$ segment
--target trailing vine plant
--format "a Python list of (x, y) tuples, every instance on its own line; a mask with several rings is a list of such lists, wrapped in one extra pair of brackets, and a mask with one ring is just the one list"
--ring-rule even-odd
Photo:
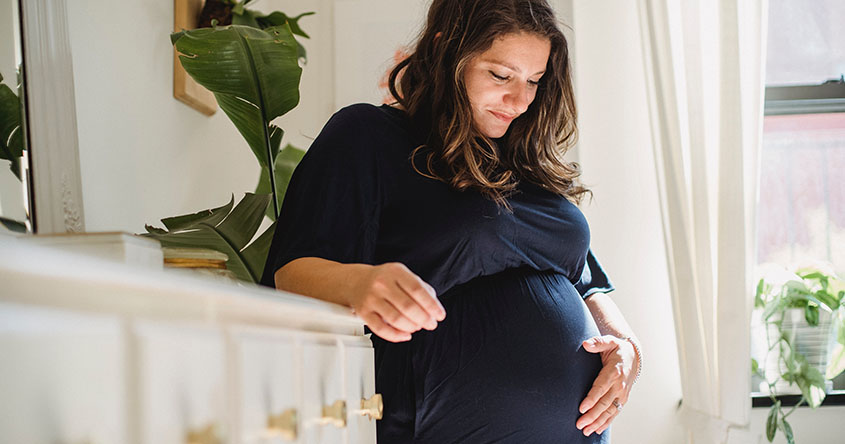
[[(789, 444), (794, 444), (794, 434), (788, 418), (801, 404), (816, 409), (825, 398), (825, 382), (840, 374), (845, 368), (845, 287), (842, 280), (827, 266), (815, 266), (798, 269), (793, 273), (780, 269), (759, 280), (755, 297), (755, 308), (762, 310), (762, 318), (767, 348), (764, 362), (769, 362), (771, 353), (775, 353), (778, 370), (773, 378), (753, 357), (751, 367), (752, 373), (760, 377), (768, 387), (768, 394), (773, 403), (766, 421), (766, 437), (771, 443), (779, 429)], [(832, 345), (831, 357), (824, 372), (810, 363), (805, 355), (798, 350), (795, 329), (786, 327), (784, 322), (789, 310), (800, 309), (808, 325), (819, 328), (821, 312), (829, 314), (831, 327), (836, 340)], [(778, 396), (778, 383), (783, 382), (797, 385), (801, 392), (800, 400), (790, 410), (785, 410)]]

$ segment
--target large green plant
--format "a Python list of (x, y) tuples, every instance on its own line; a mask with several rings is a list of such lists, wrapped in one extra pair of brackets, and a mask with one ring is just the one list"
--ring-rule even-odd
[[(270, 122), (292, 109), (299, 103), (299, 83), (302, 71), (299, 65), (295, 39), (288, 23), (263, 30), (241, 25), (197, 29), (172, 34), (171, 39), (178, 53), (181, 64), (193, 79), (213, 93), (218, 103), (245, 139), (262, 168), (262, 175), (267, 177), (271, 191), (276, 189), (274, 168), (283, 134), (282, 129)], [(278, 215), (278, 199), (273, 202), (274, 213)]]
[[(755, 297), (755, 308), (762, 310), (762, 320), (767, 342), (767, 355), (763, 362), (768, 362), (768, 353), (775, 353), (780, 367), (787, 370), (774, 378), (769, 378), (756, 360), (752, 358), (752, 372), (764, 380), (769, 389), (769, 395), (773, 402), (766, 423), (766, 437), (771, 443), (778, 429), (782, 431), (788, 443), (794, 443), (793, 431), (787, 419), (798, 406), (805, 404), (813, 408), (819, 407), (825, 396), (825, 381), (839, 375), (845, 368), (845, 286), (840, 278), (827, 267), (803, 267), (791, 273), (781, 268), (759, 280)], [(794, 333), (784, 328), (784, 321), (787, 310), (800, 309), (808, 325), (819, 327), (820, 311), (830, 312), (832, 327), (836, 333), (837, 342), (833, 345), (833, 352), (824, 374), (809, 363), (807, 357), (797, 350)], [(801, 397), (798, 403), (788, 411), (784, 411), (778, 398), (777, 385), (780, 380), (795, 384), (801, 389)]]
[(283, 130), (271, 122), (295, 107), (299, 101), (299, 83), (302, 71), (299, 65), (300, 51), (291, 27), (301, 31), (296, 22), (289, 19), (280, 25), (261, 29), (241, 25), (217, 26), (173, 33), (171, 40), (187, 73), (198, 83), (213, 93), (219, 105), (244, 138), (261, 166), (261, 174), (254, 194), (247, 193), (242, 201), (232, 209), (233, 201), (222, 207), (162, 220), (166, 229), (147, 226), (146, 236), (156, 238), (165, 246), (208, 248), (224, 252), (230, 257), (226, 265), (242, 280), (256, 282), (260, 279), (275, 223), (249, 245), (265, 214), (275, 220), (290, 177), (304, 152), (289, 145), (280, 151)]

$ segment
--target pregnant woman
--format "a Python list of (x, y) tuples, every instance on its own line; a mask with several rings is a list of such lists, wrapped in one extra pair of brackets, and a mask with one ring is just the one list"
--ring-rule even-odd
[(391, 70), (390, 87), (395, 103), (388, 105), (355, 104), (338, 111), (325, 126), (294, 173), (285, 198), (263, 277), (265, 285), (346, 305), (366, 322), (376, 350), (376, 390), (384, 396), (385, 417), (378, 424), (379, 443), (609, 443), (607, 430), (624, 405), (642, 364), (638, 343), (613, 301), (605, 294), (614, 288), (591, 250), (589, 228), (577, 204), (588, 191), (578, 183), (579, 168), (561, 158), (575, 138), (575, 112), (567, 43), (546, 0), (433, 0), (424, 29), (412, 54)]

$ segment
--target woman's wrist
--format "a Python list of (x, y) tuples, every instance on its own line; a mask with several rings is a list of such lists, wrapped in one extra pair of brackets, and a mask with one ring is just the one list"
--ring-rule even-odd
[(641, 349), (637, 341), (633, 337), (629, 336), (625, 336), (625, 337), (620, 338), (628, 342), (633, 346), (637, 363), (636, 375), (634, 381), (631, 383), (633, 384), (637, 382), (640, 376), (642, 369), (642, 354)]

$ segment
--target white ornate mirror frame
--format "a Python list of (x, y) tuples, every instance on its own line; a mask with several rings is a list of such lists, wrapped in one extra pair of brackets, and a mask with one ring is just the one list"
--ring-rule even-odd
[(65, 0), (20, 0), (26, 103), (26, 119), (28, 144), (30, 155), (31, 192), (33, 227), (36, 234), (84, 232), (84, 222), (72, 61), (68, 30)]

